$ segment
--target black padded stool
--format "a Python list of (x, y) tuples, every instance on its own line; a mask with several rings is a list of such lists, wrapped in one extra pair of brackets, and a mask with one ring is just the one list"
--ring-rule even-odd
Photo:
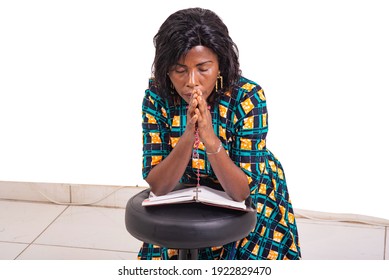
[(141, 241), (169, 248), (179, 249), (179, 259), (197, 259), (197, 250), (201, 248), (225, 245), (231, 242), (239, 240), (247, 236), (255, 226), (256, 222), (256, 212), (252, 211), (246, 212), (205, 205), (200, 203), (193, 203), (175, 204), (152, 206), (145, 207), (141, 205), (143, 200), (149, 196), (150, 189), (147, 189), (130, 198), (126, 206), (125, 219), (126, 228), (130, 234)]

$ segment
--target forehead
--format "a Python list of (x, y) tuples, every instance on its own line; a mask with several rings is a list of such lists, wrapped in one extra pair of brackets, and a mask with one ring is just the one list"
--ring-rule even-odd
[(182, 65), (191, 66), (195, 66), (195, 65), (207, 62), (217, 62), (218, 58), (216, 54), (211, 49), (204, 46), (196, 46), (192, 48), (186, 53), (186, 55), (181, 56), (177, 63)]

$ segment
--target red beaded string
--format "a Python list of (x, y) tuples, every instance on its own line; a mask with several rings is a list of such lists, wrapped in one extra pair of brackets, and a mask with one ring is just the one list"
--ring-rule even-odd
[(194, 149), (192, 153), (192, 156), (193, 160), (196, 160), (197, 172), (197, 187), (201, 186), (200, 185), (200, 164), (199, 159), (200, 159), (198, 150), (199, 148), (200, 140), (199, 136), (199, 132), (197, 123), (196, 122), (195, 131), (195, 136)]

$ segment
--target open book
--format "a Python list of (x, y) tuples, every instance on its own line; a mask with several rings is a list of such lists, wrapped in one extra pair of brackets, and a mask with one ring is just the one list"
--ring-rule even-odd
[(215, 206), (234, 209), (245, 211), (249, 211), (253, 210), (249, 207), (247, 207), (245, 201), (238, 202), (233, 200), (223, 191), (216, 190), (205, 186), (200, 186), (198, 187), (191, 187), (173, 191), (165, 195), (157, 196), (151, 192), (150, 193), (149, 198), (145, 199), (142, 204), (144, 206), (149, 206), (167, 204), (185, 203), (194, 202), (198, 202)]

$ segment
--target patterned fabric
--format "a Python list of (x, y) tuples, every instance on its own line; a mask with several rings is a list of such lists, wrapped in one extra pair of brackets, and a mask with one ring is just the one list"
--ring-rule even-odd
[[(199, 249), (199, 259), (297, 259), (301, 257), (296, 223), (286, 184), (285, 175), (281, 164), (266, 147), (266, 137), (268, 129), (268, 119), (265, 96), (261, 86), (247, 79), (242, 77), (237, 85), (213, 103), (210, 109), (212, 116), (214, 131), (219, 137), (226, 151), (235, 164), (241, 168), (246, 175), (248, 180), (253, 204), (257, 210), (257, 223), (255, 229), (246, 237), (241, 240), (218, 247)], [(143, 101), (143, 177), (146, 178), (151, 169), (164, 159), (174, 147), (185, 130), (186, 122), (186, 103), (182, 98), (177, 102), (173, 98), (163, 99), (158, 94), (158, 90), (151, 81)], [(138, 254), (138, 259), (177, 259), (177, 250), (163, 248), (150, 244), (144, 243)], [(200, 142), (199, 152), (200, 171), (202, 180), (201, 184), (218, 186), (218, 181), (211, 167), (206, 155), (204, 145)], [(196, 184), (197, 162), (190, 161), (180, 183)]]

